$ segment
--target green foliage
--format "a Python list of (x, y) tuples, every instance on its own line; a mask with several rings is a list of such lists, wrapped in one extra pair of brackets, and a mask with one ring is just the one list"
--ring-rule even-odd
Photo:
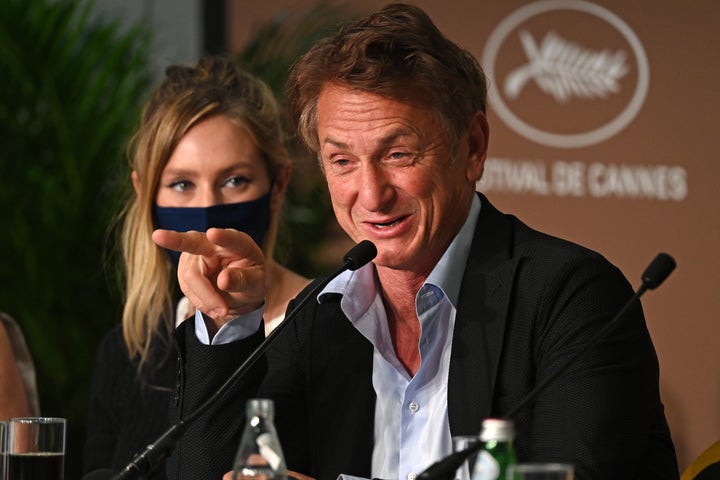
[(342, 4), (321, 2), (305, 10), (282, 10), (277, 13), (267, 22), (259, 27), (245, 47), (237, 55), (238, 61), (252, 70), (264, 80), (273, 90), (279, 99), (283, 98), (285, 82), (291, 65), (317, 41), (336, 31), (339, 26), (344, 24), (355, 15), (350, 7)]
[[(93, 364), (93, 356), (101, 336), (121, 319), (121, 298), (113, 271), (106, 268), (105, 255), (115, 249), (107, 233), (121, 197), (119, 188), (128, 188), (125, 148), (139, 117), (140, 107), (151, 81), (150, 54), (152, 35), (144, 25), (129, 27), (97, 15), (93, 0), (5, 0), (0, 13), (0, 177), (5, 181), (0, 191), (0, 252), (0, 309), (9, 313), (21, 324), (36, 364), (43, 415), (63, 416), (70, 420), (66, 478), (80, 478), (85, 429), (87, 396)], [(316, 41), (353, 15), (347, 7), (322, 4), (307, 11), (280, 14), (258, 30), (246, 49), (237, 56), (239, 62), (268, 82), (280, 99), (290, 65)], [(287, 203), (285, 235), (280, 238), (286, 264), (308, 275), (324, 273), (325, 267), (308, 254), (316, 251), (334, 223), (326, 188), (314, 158), (297, 145), (293, 150), (295, 166)]]
[(0, 249), (3, 253), (0, 268), (0, 308), (14, 316), (23, 329), (35, 361), (43, 414), (68, 417), (70, 424), (67, 478), (78, 478), (85, 424), (85, 409), (93, 355), (101, 334), (120, 319), (120, 298), (104, 270), (105, 234), (115, 207), (115, 175), (124, 159), (125, 146), (139, 113), (138, 107), (150, 81), (148, 59), (150, 34), (140, 26), (124, 30), (119, 22), (106, 20), (94, 14), (92, 1), (34, 0), (6, 0), (0, 13), (0, 173), (5, 185), (0, 190)]

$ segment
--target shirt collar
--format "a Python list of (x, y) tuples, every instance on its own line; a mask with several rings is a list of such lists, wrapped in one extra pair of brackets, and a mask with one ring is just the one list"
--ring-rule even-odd
[[(464, 224), (426, 280), (424, 284), (432, 284), (441, 289), (455, 308), (457, 308), (457, 301), (464, 271), (481, 207), (481, 202), (478, 195), (474, 195), (468, 216)], [(370, 262), (356, 271), (345, 271), (329, 282), (316, 298), (320, 301), (325, 294), (342, 294), (342, 308), (349, 317), (360, 316), (368, 310), (377, 292), (374, 263)]]

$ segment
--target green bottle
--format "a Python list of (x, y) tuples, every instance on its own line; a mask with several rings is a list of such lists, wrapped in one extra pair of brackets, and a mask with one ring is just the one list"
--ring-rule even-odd
[(479, 452), (476, 460), (470, 480), (506, 480), (506, 471), (508, 466), (516, 464), (517, 461), (513, 446), (513, 442), (515, 435), (514, 425), (512, 421), (503, 419), (491, 419), (483, 420), (482, 429), (480, 435), (480, 440), (485, 442), (485, 448)]

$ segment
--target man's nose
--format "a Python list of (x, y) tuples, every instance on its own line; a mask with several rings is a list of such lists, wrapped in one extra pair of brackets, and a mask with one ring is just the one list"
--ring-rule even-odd
[(390, 200), (393, 194), (393, 190), (390, 176), (383, 166), (374, 162), (366, 162), (361, 166), (359, 178), (358, 193), (358, 200), (364, 209), (371, 211), (380, 211), (385, 204)]

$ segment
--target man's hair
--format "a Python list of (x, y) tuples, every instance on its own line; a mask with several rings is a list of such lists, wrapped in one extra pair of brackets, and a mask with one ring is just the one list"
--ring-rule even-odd
[(428, 108), (444, 128), (449, 145), (454, 148), (473, 117), (479, 111), (485, 112), (487, 87), (484, 73), (475, 58), (443, 35), (424, 11), (412, 5), (396, 3), (388, 5), (379, 11), (345, 26), (334, 36), (321, 40), (294, 65), (287, 83), (286, 96), (289, 115), (300, 137), (311, 150), (319, 152), (317, 132), (317, 100), (324, 86), (332, 84)]

